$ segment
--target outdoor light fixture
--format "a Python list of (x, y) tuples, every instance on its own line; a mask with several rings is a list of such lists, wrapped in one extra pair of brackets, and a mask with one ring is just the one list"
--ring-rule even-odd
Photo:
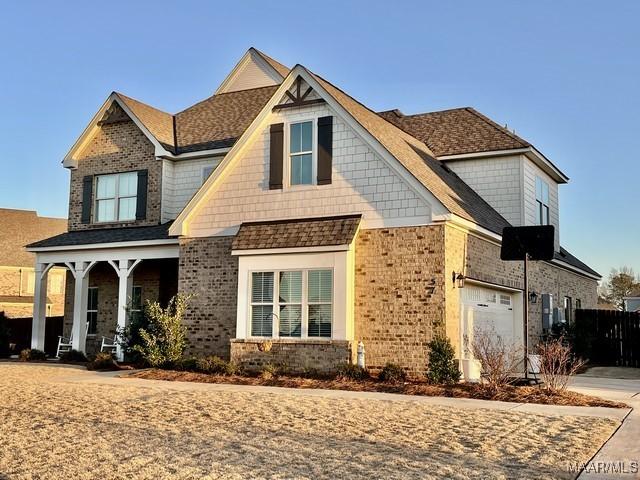
[(464, 288), (465, 279), (466, 277), (461, 273), (456, 273), (454, 270), (452, 273), (452, 282), (459, 288)]
[(538, 295), (535, 291), (530, 291), (529, 294), (529, 299), (530, 303), (534, 304), (537, 303)]

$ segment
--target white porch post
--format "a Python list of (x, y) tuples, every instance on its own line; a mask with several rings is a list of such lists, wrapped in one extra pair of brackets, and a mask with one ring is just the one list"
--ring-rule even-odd
[(44, 350), (45, 336), (46, 309), (47, 291), (48, 266), (40, 263), (36, 263), (35, 268), (34, 305), (33, 306), (32, 331), (31, 348), (34, 349)]
[[(119, 260), (118, 265), (117, 272), (119, 279), (118, 301), (117, 320), (117, 325), (118, 331), (122, 331), (126, 327), (127, 321), (127, 310), (128, 302), (132, 295), (133, 282), (132, 271), (140, 260), (134, 261), (132, 266), (129, 264), (129, 260)], [(116, 356), (118, 361), (124, 361), (124, 353), (120, 344), (118, 342), (116, 349)]]
[(88, 269), (85, 262), (76, 262), (74, 272), (75, 279), (74, 296), (73, 321), (72, 332), (72, 348), (78, 351), (86, 352), (87, 320), (88, 283)]

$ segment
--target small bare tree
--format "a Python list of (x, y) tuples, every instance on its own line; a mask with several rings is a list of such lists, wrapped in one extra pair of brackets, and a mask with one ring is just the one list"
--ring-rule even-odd
[(482, 378), (493, 392), (497, 392), (501, 388), (511, 383), (515, 377), (518, 366), (522, 364), (522, 348), (515, 344), (507, 342), (501, 336), (497, 334), (493, 328), (487, 329), (483, 329), (475, 328), (471, 343), (465, 335), (465, 342), (470, 345), (471, 351), (476, 360), (480, 362), (483, 374)]
[(562, 337), (548, 340), (539, 344), (536, 349), (537, 353), (540, 357), (540, 375), (544, 383), (544, 389), (551, 393), (558, 393), (566, 390), (568, 383), (570, 377), (574, 375), (585, 363), (582, 359), (576, 358), (569, 345), (565, 345)]

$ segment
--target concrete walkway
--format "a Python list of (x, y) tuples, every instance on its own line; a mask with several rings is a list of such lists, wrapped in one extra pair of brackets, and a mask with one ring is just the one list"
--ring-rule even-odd
[[(625, 402), (633, 408), (620, 427), (596, 455), (579, 478), (588, 480), (618, 478), (622, 479), (633, 478), (640, 479), (640, 369), (616, 369), (600, 367), (598, 370), (590, 369), (586, 374), (575, 377), (571, 382), (570, 389), (577, 392), (593, 395), (612, 400)], [(605, 377), (598, 377), (594, 375), (608, 375)]]

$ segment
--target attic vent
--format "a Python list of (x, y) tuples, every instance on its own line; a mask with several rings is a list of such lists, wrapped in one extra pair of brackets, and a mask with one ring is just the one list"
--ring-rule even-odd
[(114, 101), (104, 113), (101, 119), (96, 123), (100, 126), (110, 124), (125, 122), (129, 121), (130, 119), (123, 109), (122, 109), (118, 103)]

